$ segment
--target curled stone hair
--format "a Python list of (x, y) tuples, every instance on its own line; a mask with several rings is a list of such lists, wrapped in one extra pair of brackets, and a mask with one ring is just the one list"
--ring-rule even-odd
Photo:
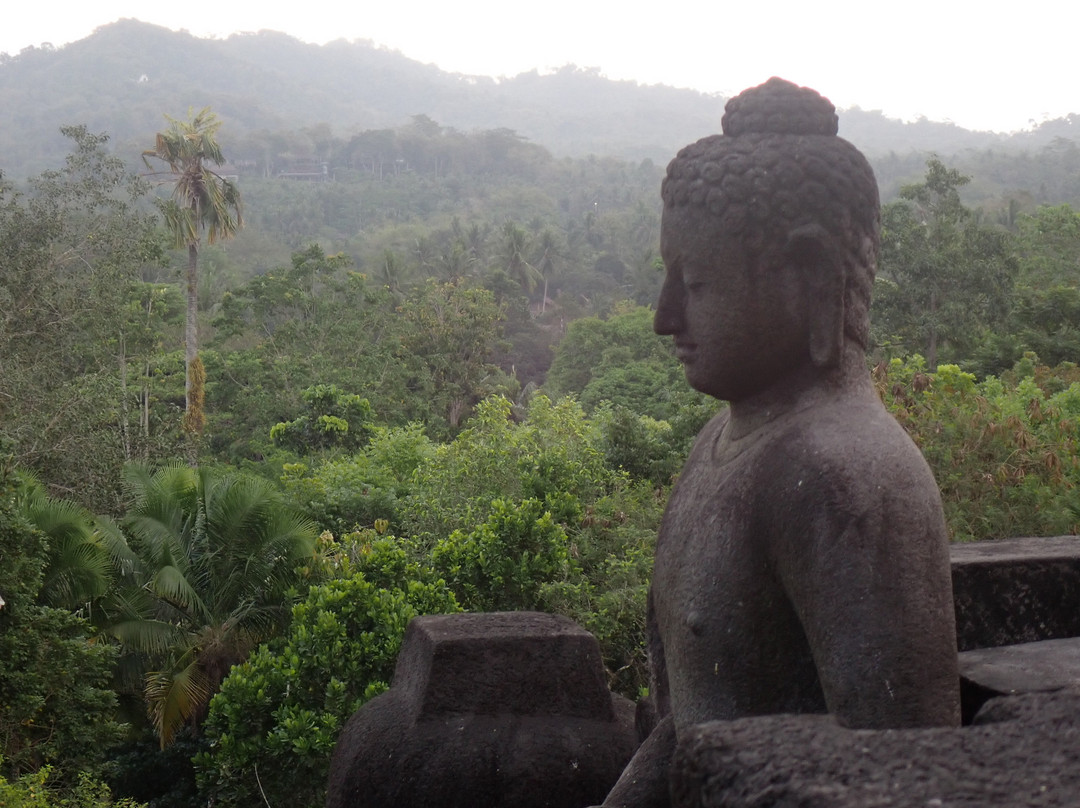
[(691, 207), (706, 213), (715, 223), (717, 233), (738, 240), (748, 252), (768, 266), (779, 257), (794, 229), (815, 224), (831, 236), (843, 266), (845, 286), (845, 332), (865, 348), (869, 325), (868, 313), (879, 244), (880, 214), (877, 184), (869, 163), (853, 145), (837, 136), (838, 120), (833, 104), (814, 91), (774, 77), (760, 87), (750, 88), (728, 102), (721, 124), (724, 134), (707, 137), (682, 149), (669, 165), (661, 195), (667, 207)]

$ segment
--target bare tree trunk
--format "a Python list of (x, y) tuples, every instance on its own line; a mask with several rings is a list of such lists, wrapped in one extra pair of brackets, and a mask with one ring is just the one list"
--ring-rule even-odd
[(128, 370), (126, 358), (126, 342), (125, 335), (122, 330), (119, 337), (119, 350), (121, 398), (121, 429), (125, 461), (130, 462), (132, 458), (130, 431), (130, 403), (128, 399)]
[[(140, 422), (142, 445), (143, 459), (147, 459), (149, 448), (149, 402), (150, 398), (149, 391), (151, 364), (148, 358), (144, 364), (144, 369), (141, 384), (141, 403)], [(146, 326), (150, 330), (153, 307), (153, 296), (148, 296)]]
[(185, 327), (185, 411), (182, 421), (182, 430), (187, 437), (188, 451), (188, 462), (193, 467), (197, 466), (200, 440), (205, 424), (204, 404), (205, 386), (205, 371), (198, 355), (197, 321), (198, 313), (198, 276), (197, 271), (198, 243), (193, 243), (188, 246), (189, 258), (187, 277), (187, 313)]
[(185, 347), (185, 413), (190, 414), (192, 404), (191, 397), (191, 366), (197, 355), (198, 351), (197, 321), (198, 311), (198, 243), (189, 243), (188, 248), (188, 263), (186, 277), (186, 298)]
[(149, 389), (149, 383), (151, 368), (149, 360), (145, 363), (144, 370), (144, 374), (142, 382), (142, 400), (141, 427), (143, 442), (143, 458), (146, 459), (149, 449), (149, 402), (150, 398)]
[(938, 340), (938, 330), (936, 322), (937, 300), (937, 295), (936, 291), (931, 291), (930, 303), (931, 321), (931, 326), (929, 338), (927, 361), (928, 370), (935, 372), (937, 364)]

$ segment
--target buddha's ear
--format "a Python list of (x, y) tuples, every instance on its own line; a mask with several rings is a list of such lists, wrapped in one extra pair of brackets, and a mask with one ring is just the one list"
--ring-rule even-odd
[(809, 327), (809, 350), (814, 365), (820, 368), (834, 367), (840, 363), (844, 337), (844, 299), (845, 287), (843, 262), (833, 238), (819, 225), (813, 224), (794, 229), (788, 235), (784, 251), (787, 265), (795, 267), (797, 276), (802, 279)]

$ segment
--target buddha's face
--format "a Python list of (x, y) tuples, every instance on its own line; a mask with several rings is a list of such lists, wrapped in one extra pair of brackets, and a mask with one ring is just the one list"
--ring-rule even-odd
[(766, 266), (746, 255), (739, 242), (717, 231), (717, 222), (698, 209), (664, 207), (661, 234), (661, 252), (667, 270), (655, 314), (654, 331), (674, 338), (677, 355), (693, 388), (717, 398), (737, 402), (771, 387), (809, 359), (808, 305), (803, 280), (792, 266)]

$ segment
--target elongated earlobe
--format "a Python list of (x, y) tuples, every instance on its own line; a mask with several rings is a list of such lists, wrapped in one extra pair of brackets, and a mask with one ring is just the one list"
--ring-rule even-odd
[(844, 269), (842, 260), (829, 234), (819, 225), (814, 224), (795, 229), (789, 234), (785, 249), (786, 259), (798, 269), (807, 297), (810, 357), (814, 365), (823, 369), (837, 366), (841, 359), (844, 335)]

